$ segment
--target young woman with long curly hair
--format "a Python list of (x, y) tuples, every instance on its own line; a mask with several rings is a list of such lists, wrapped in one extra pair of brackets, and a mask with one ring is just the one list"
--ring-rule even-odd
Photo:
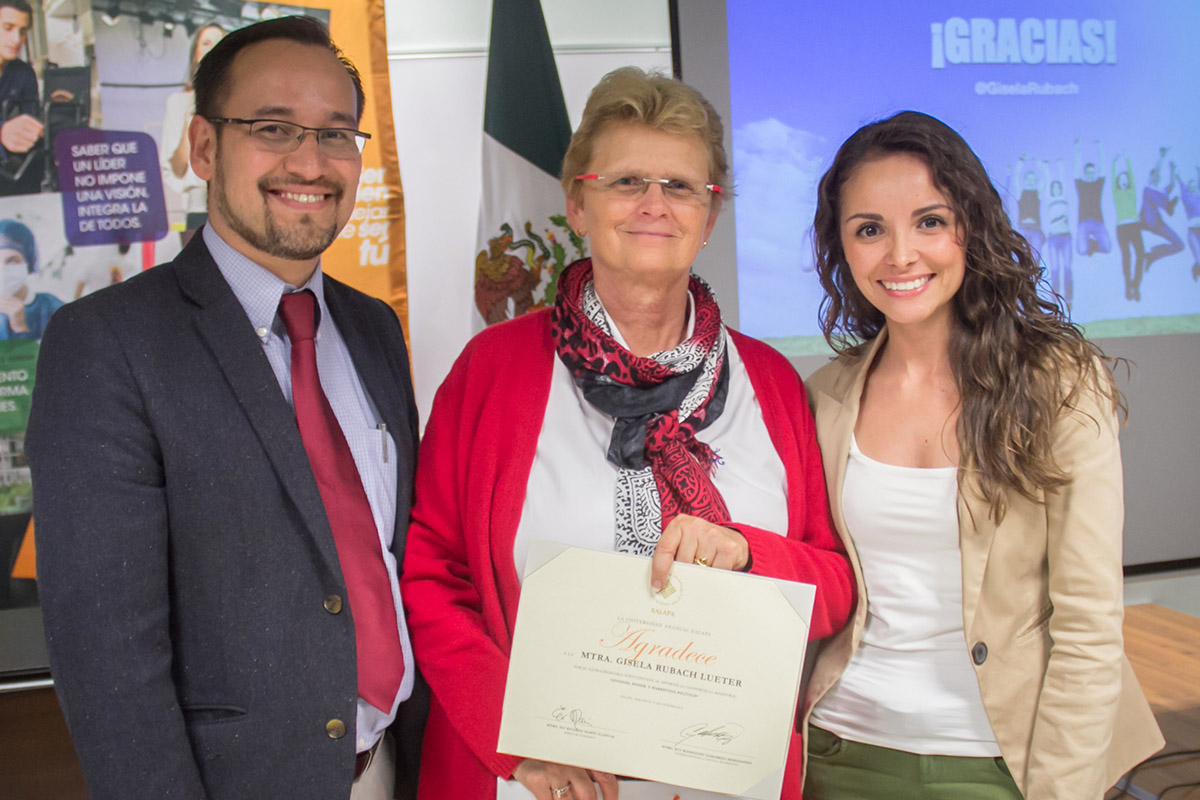
[(814, 230), (817, 270), (823, 286), (822, 331), (839, 356), (809, 381), (835, 524), (852, 557), (860, 591), (855, 618), (820, 651), (805, 703), (809, 748), (805, 798), (1099, 798), (1125, 771), (1160, 747), (1163, 741), (1122, 649), (1122, 477), (1117, 423), (1124, 404), (1105, 355), (1070, 322), (1060, 297), (1038, 289), (1042, 270), (1028, 243), (1012, 226), (978, 156), (954, 130), (926, 114), (904, 112), (861, 128), (844, 143), (820, 184)]

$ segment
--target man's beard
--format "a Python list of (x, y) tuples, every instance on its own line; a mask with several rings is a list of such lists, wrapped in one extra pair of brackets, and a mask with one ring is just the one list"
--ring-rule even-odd
[[(264, 197), (261, 228), (257, 228), (235, 212), (224, 189), (225, 184), (223, 165), (218, 157), (212, 188), (217, 188), (215, 201), (218, 210), (228, 226), (249, 245), (276, 258), (297, 261), (305, 261), (317, 258), (331, 245), (342, 228), (335, 220), (323, 227), (310, 215), (304, 215), (291, 226), (283, 227), (276, 223)], [(335, 207), (342, 197), (344, 189), (327, 178), (314, 181), (288, 180), (287, 186), (306, 186), (330, 192)], [(259, 181), (258, 188), (264, 195), (274, 182), (265, 178)]]

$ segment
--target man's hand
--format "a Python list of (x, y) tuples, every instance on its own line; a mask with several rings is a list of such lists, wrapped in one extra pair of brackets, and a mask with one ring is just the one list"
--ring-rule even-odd
[(44, 126), (39, 120), (27, 114), (22, 114), (5, 122), (0, 128), (0, 144), (11, 153), (25, 153), (29, 151), (43, 134)]

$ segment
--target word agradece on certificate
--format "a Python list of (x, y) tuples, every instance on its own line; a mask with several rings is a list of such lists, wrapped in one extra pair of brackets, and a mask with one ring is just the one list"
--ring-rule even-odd
[(778, 800), (794, 720), (815, 589), (809, 585), (677, 563), (661, 592), (651, 590), (649, 558), (595, 551), (538, 540), (531, 544), (517, 615), (498, 748), (503, 753), (607, 771), (623, 776), (758, 800)]

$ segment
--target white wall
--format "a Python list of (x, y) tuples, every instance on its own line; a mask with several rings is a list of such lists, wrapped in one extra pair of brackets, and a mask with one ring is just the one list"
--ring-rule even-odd
[[(434, 392), (472, 332), (472, 287), (481, 178), (482, 124), (491, 0), (388, 0), (386, 7), (391, 87), (400, 167), (405, 199), (410, 335), (417, 400), (422, 423), (427, 419)], [(588, 92), (604, 73), (628, 64), (671, 71), (668, 3), (643, 0), (542, 0), (572, 126), (577, 124)]]
[(1155, 603), (1200, 618), (1200, 569), (1188, 569), (1165, 573), (1128, 577), (1124, 583), (1124, 600), (1126, 605), (1146, 603)]

